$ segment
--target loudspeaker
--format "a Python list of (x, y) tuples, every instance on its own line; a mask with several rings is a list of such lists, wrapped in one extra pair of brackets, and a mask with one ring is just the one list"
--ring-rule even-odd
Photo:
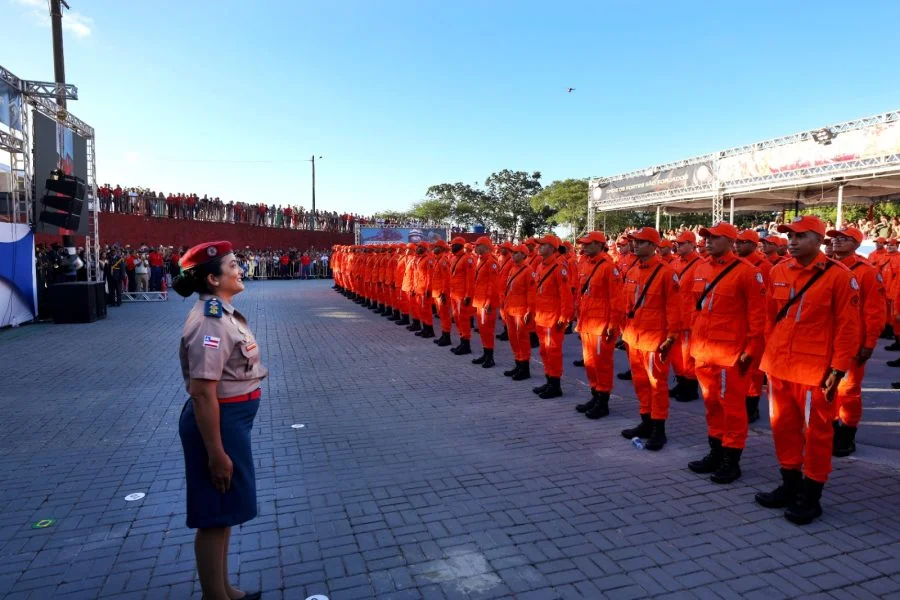
[(70, 282), (51, 285), (49, 289), (50, 309), (55, 323), (90, 323), (106, 316), (104, 282)]
[(51, 172), (51, 177), (46, 180), (46, 190), (55, 193), (80, 199), (83, 199), (85, 195), (85, 184), (83, 180), (74, 176), (65, 174), (57, 170)]
[(40, 222), (46, 223), (60, 228), (74, 231), (78, 230), (80, 223), (80, 215), (78, 214), (73, 215), (60, 212), (45, 211), (41, 212), (39, 219)]
[(73, 213), (80, 216), (83, 205), (83, 200), (65, 196), (45, 195), (42, 201), (45, 208), (48, 207), (53, 208), (68, 213)]

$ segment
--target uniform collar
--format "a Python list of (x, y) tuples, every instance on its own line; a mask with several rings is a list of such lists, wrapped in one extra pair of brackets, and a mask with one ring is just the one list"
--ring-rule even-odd
[(554, 264), (559, 261), (560, 256), (557, 252), (546, 259), (542, 259), (542, 264), (546, 266), (549, 266)]
[(233, 305), (212, 294), (199, 294), (199, 301), (205, 302), (211, 299), (215, 298), (219, 302), (226, 313), (230, 314), (234, 313), (235, 309)]
[(722, 265), (726, 265), (730, 264), (734, 260), (740, 258), (733, 252), (728, 250), (722, 257), (716, 258), (710, 256), (709, 264)]
[(638, 258), (636, 260), (636, 264), (642, 269), (646, 269), (654, 266), (661, 263), (661, 260), (658, 255), (654, 254), (646, 262), (642, 261)]
[(841, 263), (849, 267), (853, 266), (860, 262), (865, 262), (865, 259), (859, 255), (854, 253), (843, 259), (835, 259), (836, 261)]
[(680, 258), (683, 263), (688, 263), (697, 258), (699, 258), (699, 254), (695, 251), (692, 251), (692, 252), (685, 256), (681, 256)]
[(830, 260), (825, 256), (823, 252), (820, 251), (816, 257), (807, 267), (803, 267), (794, 257), (787, 260), (790, 268), (794, 268), (806, 270), (819, 269), (824, 269)]

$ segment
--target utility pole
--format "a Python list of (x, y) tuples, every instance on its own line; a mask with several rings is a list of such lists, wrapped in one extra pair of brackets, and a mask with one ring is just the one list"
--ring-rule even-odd
[[(59, 84), (65, 84), (65, 73), (62, 24), (62, 6), (70, 8), (65, 0), (50, 0), (50, 13), (52, 29), (54, 64), (55, 82)], [(57, 95), (57, 104), (62, 108), (66, 108), (66, 100), (64, 90), (60, 90)]]
[(311, 229), (315, 229), (316, 209), (316, 196), (315, 173), (315, 155), (311, 155), (312, 177), (312, 214), (311, 221), (310, 225)]

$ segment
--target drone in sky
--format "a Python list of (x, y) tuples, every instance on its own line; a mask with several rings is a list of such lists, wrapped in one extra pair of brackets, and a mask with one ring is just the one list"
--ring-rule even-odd
[(567, 90), (568, 93), (571, 93), (576, 90), (575, 89), (574, 87), (568, 87)]

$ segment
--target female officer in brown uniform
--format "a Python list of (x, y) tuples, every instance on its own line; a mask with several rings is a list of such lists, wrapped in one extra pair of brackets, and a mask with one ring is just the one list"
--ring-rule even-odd
[(253, 600), (261, 597), (261, 592), (245, 593), (228, 584), (227, 556), (231, 527), (253, 519), (257, 513), (255, 477), (250, 438), (253, 421), (259, 406), (260, 382), (268, 373), (261, 364), (258, 346), (245, 318), (231, 304), (233, 297), (243, 291), (242, 272), (229, 242), (211, 242), (192, 247), (179, 262), (182, 272), (173, 282), (174, 291), (186, 297), (198, 292), (200, 298), (190, 311), (184, 326), (180, 346), (180, 362), (190, 400), (186, 402), (180, 418), (179, 431), (184, 451), (187, 483), (187, 527), (196, 528), (195, 551), (200, 582), (205, 600)]

